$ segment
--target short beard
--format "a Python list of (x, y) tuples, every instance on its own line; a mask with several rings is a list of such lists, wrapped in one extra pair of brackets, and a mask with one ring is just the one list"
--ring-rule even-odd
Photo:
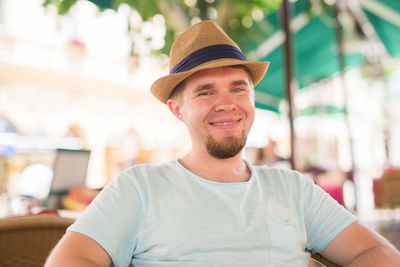
[(212, 156), (218, 159), (225, 159), (230, 158), (235, 156), (242, 150), (246, 143), (247, 137), (243, 130), (243, 132), (241, 138), (229, 137), (225, 138), (221, 141), (216, 140), (210, 135), (207, 137), (206, 146), (208, 153)]

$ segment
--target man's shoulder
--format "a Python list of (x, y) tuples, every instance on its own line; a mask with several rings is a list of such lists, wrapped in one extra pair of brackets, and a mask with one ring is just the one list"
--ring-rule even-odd
[(123, 172), (123, 173), (127, 174), (131, 174), (147, 172), (159, 172), (170, 171), (176, 168), (176, 160), (172, 160), (164, 163), (158, 164), (143, 163), (134, 165)]
[(267, 181), (270, 183), (275, 183), (293, 185), (297, 185), (303, 183), (312, 182), (311, 179), (305, 176), (301, 173), (297, 171), (285, 168), (269, 167), (265, 165), (259, 166), (252, 166), (256, 176), (262, 181)]
[(139, 182), (155, 180), (161, 177), (169, 176), (170, 175), (177, 171), (177, 167), (176, 160), (171, 161), (160, 164), (138, 164), (133, 166), (129, 168), (117, 175), (117, 179), (122, 180), (126, 180)]
[(169, 176), (175, 176), (173, 172), (176, 172), (176, 165), (173, 160), (162, 164), (138, 164), (131, 167), (125, 170), (120, 173), (110, 182), (108, 186), (117, 188), (120, 190), (130, 192), (133, 188), (139, 191), (146, 190), (149, 188), (157, 188), (163, 185)]
[(257, 175), (259, 175), (263, 177), (273, 177), (278, 178), (297, 177), (302, 175), (297, 171), (285, 168), (271, 167), (266, 166), (268, 165), (255, 165), (253, 166), (252, 166)]

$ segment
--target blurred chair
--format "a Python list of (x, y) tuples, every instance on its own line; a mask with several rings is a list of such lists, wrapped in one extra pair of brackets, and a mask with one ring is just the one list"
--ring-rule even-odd
[(341, 267), (341, 266), (334, 263), (325, 258), (320, 254), (316, 253), (318, 254), (312, 254), (312, 258), (322, 264), (326, 266), (327, 267)]
[(53, 248), (66, 231), (67, 227), (73, 223), (75, 219), (60, 217), (56, 215), (35, 215), (31, 216), (17, 217), (2, 219), (0, 221), (0, 266), (5, 267), (29, 266), (34, 267), (39, 266), (43, 266), (47, 257)]
[(373, 185), (374, 196), (375, 202), (376, 207), (381, 208), (389, 208), (393, 209), (400, 206), (400, 169), (387, 169), (384, 173), (380, 179), (375, 179)]

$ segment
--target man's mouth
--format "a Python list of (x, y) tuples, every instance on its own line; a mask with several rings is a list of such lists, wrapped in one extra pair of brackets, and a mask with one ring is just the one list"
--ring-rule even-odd
[(214, 122), (209, 123), (214, 126), (218, 126), (231, 125), (239, 122), (242, 119), (237, 119), (239, 120), (231, 121), (215, 122)]

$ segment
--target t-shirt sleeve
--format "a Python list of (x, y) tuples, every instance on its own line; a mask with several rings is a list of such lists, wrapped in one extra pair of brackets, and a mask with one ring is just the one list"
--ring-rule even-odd
[(142, 214), (141, 197), (135, 179), (132, 174), (127, 171), (121, 174), (114, 179), (105, 187), (73, 225), (70, 226), (67, 231), (72, 231), (81, 233), (93, 239), (105, 249), (111, 258), (115, 266), (129, 266), (134, 252), (137, 239), (137, 235), (140, 225)]
[(301, 182), (303, 198), (302, 197), (303, 203), (304, 217), (307, 235), (307, 242), (306, 246), (307, 250), (318, 253), (325, 249), (328, 244), (343, 230), (352, 223), (359, 219), (350, 213), (341, 205), (312, 181), (311, 179), (301, 175)]

